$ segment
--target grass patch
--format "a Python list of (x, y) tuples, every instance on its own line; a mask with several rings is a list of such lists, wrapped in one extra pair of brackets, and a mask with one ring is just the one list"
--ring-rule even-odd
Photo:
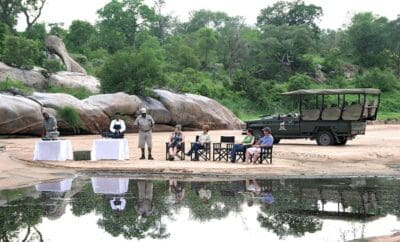
[(69, 106), (64, 106), (66, 107), (61, 108), (57, 111), (60, 118), (66, 122), (72, 127), (73, 131), (75, 134), (79, 134), (79, 128), (82, 127), (83, 123), (81, 119), (78, 111), (73, 107)]
[(76, 88), (72, 88), (60, 86), (50, 86), (47, 90), (47, 92), (52, 93), (63, 93), (71, 95), (79, 99), (84, 99), (89, 97), (89, 96), (93, 95), (93, 93), (87, 89), (83, 87)]
[(7, 77), (5, 81), (1, 82), (0, 83), (0, 91), (18, 91), (25, 95), (29, 95), (33, 93), (33, 89), (28, 86), (21, 81), (17, 80), (14, 80)]

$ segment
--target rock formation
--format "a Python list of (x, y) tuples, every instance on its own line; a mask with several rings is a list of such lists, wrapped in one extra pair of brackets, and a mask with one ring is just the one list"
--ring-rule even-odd
[(8, 77), (8, 79), (16, 80), (20, 81), (28, 86), (39, 89), (42, 89), (47, 83), (47, 81), (45, 77), (39, 71), (27, 70), (20, 69), (11, 67), (1, 62), (0, 63), (0, 82), (1, 82), (5, 81)]
[(52, 51), (54, 51), (63, 61), (67, 69), (67, 71), (72, 72), (76, 72), (86, 74), (86, 70), (79, 65), (76, 61), (71, 58), (66, 49), (65, 45), (62, 40), (58, 37), (53, 35), (51, 35), (46, 38), (45, 43), (46, 47)]
[(158, 96), (161, 101), (148, 97), (139, 97), (122, 93), (94, 95), (84, 100), (80, 100), (70, 95), (60, 93), (56, 94), (35, 92), (30, 97), (19, 96), (15, 96), (8, 94), (0, 94), (0, 134), (25, 134), (40, 135), (42, 127), (42, 117), (41, 113), (45, 111), (57, 117), (59, 128), (62, 134), (73, 134), (73, 129), (69, 124), (58, 115), (58, 110), (67, 106), (71, 106), (77, 110), (84, 125), (80, 129), (81, 133), (90, 133), (95, 134), (102, 130), (107, 130), (110, 122), (116, 112), (121, 112), (127, 123), (127, 130), (131, 132), (136, 130), (132, 123), (137, 116), (140, 108), (144, 107), (148, 109), (148, 113), (151, 114), (156, 122), (156, 131), (171, 131), (174, 124), (182, 124), (185, 129), (191, 129), (200, 128), (204, 124), (209, 124), (212, 129), (238, 129), (243, 127), (243, 123), (230, 111), (214, 100), (202, 96), (190, 94), (178, 94), (168, 91), (158, 89), (154, 91)]
[(100, 91), (100, 83), (98, 79), (92, 76), (86, 75), (81, 73), (73, 72), (68, 72), (62, 71), (64, 72), (59, 72), (51, 75), (49, 79), (49, 85), (59, 86), (63, 86), (71, 88), (82, 88), (82, 87), (87, 89), (93, 93), (99, 93)]

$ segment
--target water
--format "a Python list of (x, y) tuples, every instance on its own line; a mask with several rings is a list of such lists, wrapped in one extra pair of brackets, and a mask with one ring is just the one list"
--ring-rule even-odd
[(364, 179), (360, 178), (336, 179), (309, 179), (265, 180), (212, 181), (141, 180), (118, 177), (87, 177), (83, 176), (21, 189), (0, 191), (0, 241), (160, 241), (246, 241), (275, 241), (279, 240), (292, 241), (341, 241), (393, 234), (400, 229), (400, 180), (387, 178)]

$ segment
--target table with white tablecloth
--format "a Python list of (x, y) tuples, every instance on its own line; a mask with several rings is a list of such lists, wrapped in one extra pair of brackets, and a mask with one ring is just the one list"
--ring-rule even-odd
[(71, 142), (68, 140), (57, 140), (45, 141), (39, 140), (41, 141), (37, 141), (35, 147), (33, 160), (36, 161), (59, 161), (72, 160), (73, 158), (73, 152)]
[(125, 160), (129, 159), (129, 152), (128, 141), (125, 139), (100, 139), (94, 141), (91, 153), (91, 158), (93, 161), (100, 160)]

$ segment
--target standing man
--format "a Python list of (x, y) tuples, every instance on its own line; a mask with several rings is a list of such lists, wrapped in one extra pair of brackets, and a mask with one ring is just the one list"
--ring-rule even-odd
[(148, 116), (146, 109), (141, 107), (140, 111), (141, 115), (136, 118), (134, 125), (138, 127), (139, 131), (139, 143), (138, 147), (142, 150), (141, 151), (142, 154), (140, 158), (141, 160), (145, 159), (145, 144), (147, 144), (148, 152), (148, 158), (149, 160), (153, 160), (153, 158), (151, 154), (152, 146), (152, 129), (155, 123), (153, 119), (149, 114)]
[(44, 112), (42, 113), (44, 121), (43, 122), (42, 139), (49, 139), (54, 140), (58, 138), (60, 133), (56, 130), (58, 129), (57, 125), (57, 121), (55, 117), (51, 116), (46, 112)]

